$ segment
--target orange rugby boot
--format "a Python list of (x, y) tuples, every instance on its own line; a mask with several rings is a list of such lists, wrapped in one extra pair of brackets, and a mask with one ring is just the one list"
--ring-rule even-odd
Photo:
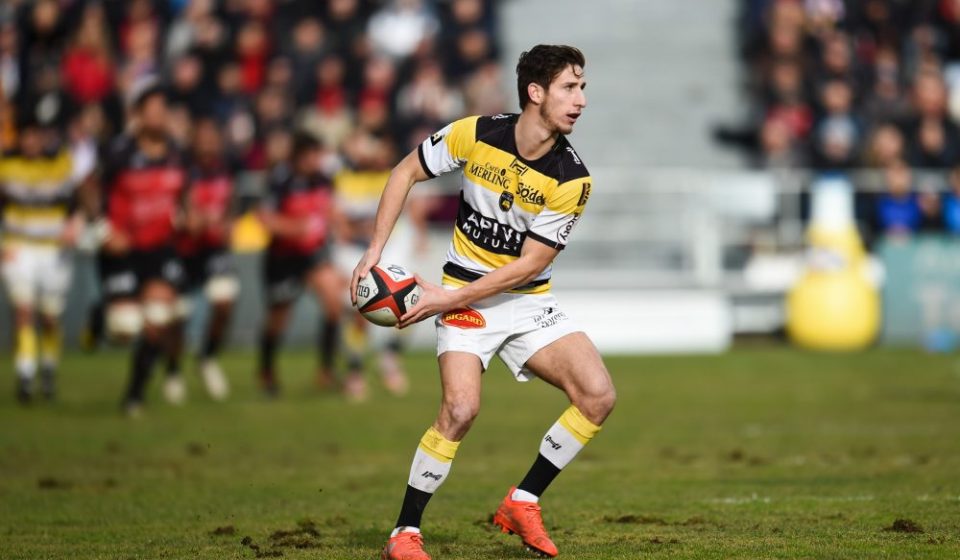
[(549, 557), (554, 557), (558, 555), (558, 549), (549, 537), (543, 524), (540, 507), (537, 503), (512, 500), (512, 494), (517, 488), (513, 487), (509, 491), (497, 510), (493, 518), (493, 523), (505, 533), (515, 534), (521, 537), (524, 544), (534, 552)]
[(421, 533), (407, 532), (401, 532), (389, 539), (381, 554), (381, 560), (431, 560), (430, 556), (423, 550), (423, 539)]

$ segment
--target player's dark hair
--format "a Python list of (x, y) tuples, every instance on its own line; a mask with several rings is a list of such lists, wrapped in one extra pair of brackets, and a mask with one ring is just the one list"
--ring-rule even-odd
[(516, 66), (518, 92), (520, 106), (522, 110), (530, 100), (527, 90), (530, 83), (536, 83), (546, 90), (554, 79), (565, 69), (569, 66), (578, 66), (582, 68), (585, 66), (585, 58), (582, 52), (574, 47), (563, 45), (541, 45), (534, 46), (531, 50), (522, 53)]
[(322, 142), (312, 134), (305, 132), (298, 132), (294, 134), (291, 152), (292, 161), (297, 162), (301, 156), (311, 151), (322, 149)]

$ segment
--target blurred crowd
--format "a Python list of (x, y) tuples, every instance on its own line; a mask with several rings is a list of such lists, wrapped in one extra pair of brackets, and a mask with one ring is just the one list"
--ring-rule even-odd
[(725, 136), (748, 146), (758, 167), (770, 169), (811, 168), (819, 172), (874, 170), (874, 178), (857, 183), (859, 188), (876, 192), (858, 207), (860, 221), (871, 224), (875, 233), (905, 233), (946, 230), (960, 234), (960, 8), (959, 0), (743, 0), (739, 24), (740, 50), (746, 69), (746, 89), (751, 111), (746, 129)]
[(17, 117), (30, 113), (39, 120), (63, 126), (73, 123), (103, 146), (124, 130), (131, 87), (149, 76), (161, 78), (171, 101), (170, 133), (184, 144), (190, 139), (191, 123), (199, 116), (214, 116), (225, 131), (228, 151), (238, 170), (264, 170), (283, 158), (295, 129), (309, 132), (342, 158), (339, 163), (355, 169), (389, 169), (396, 160), (440, 126), (467, 113), (499, 113), (505, 105), (498, 66), (498, 26), (491, 0), (5, 0), (0, 11), (0, 147), (10, 148), (16, 145)]
[[(170, 402), (183, 402), (181, 355), (185, 353), (185, 327), (198, 297), (206, 297), (213, 309), (197, 359), (208, 393), (217, 400), (227, 396), (228, 384), (216, 360), (239, 288), (229, 250), (265, 250), (263, 283), (267, 312), (261, 331), (258, 375), (265, 393), (276, 394), (275, 356), (292, 306), (307, 283), (324, 308), (318, 335), (318, 382), (358, 401), (366, 396), (363, 355), (367, 345), (363, 322), (340, 312), (341, 276), (352, 269), (369, 240), (379, 196), (391, 168), (431, 133), (466, 114), (496, 114), (507, 108), (498, 61), (498, 23), (493, 0), (5, 0), (0, 6), (0, 195), (4, 283), (14, 310), (16, 390), (21, 402), (31, 401), (38, 370), (42, 392), (52, 398), (63, 333), (59, 323), (72, 275), (71, 249), (79, 247), (96, 253), (100, 298), (91, 308), (86, 332), (91, 348), (101, 339), (135, 342), (124, 409), (133, 416), (142, 404), (149, 373), (162, 353), (168, 361), (164, 393)], [(428, 192), (429, 204), (408, 203), (410, 250), (422, 250), (427, 212), (443, 221), (449, 209)], [(391, 335), (379, 345), (381, 375), (388, 390), (401, 395), (407, 387), (398, 359), (400, 339)], [(348, 377), (340, 379), (336, 373), (340, 348), (346, 348)]]

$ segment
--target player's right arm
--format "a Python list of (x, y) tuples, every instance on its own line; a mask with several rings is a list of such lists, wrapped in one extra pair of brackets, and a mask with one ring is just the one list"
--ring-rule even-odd
[(460, 168), (466, 160), (475, 143), (477, 116), (465, 118), (451, 123), (422, 142), (417, 149), (408, 154), (392, 171), (383, 192), (377, 211), (373, 235), (369, 247), (354, 270), (351, 281), (350, 292), (352, 303), (356, 305), (356, 290), (360, 279), (365, 277), (371, 268), (379, 262), (384, 247), (404, 207), (408, 193), (414, 184)]

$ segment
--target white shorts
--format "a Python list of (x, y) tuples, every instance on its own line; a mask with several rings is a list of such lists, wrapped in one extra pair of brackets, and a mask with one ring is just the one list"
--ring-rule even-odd
[(515, 294), (503, 293), (471, 304), (468, 308), (451, 311), (438, 316), (435, 321), (438, 335), (438, 356), (449, 351), (465, 352), (479, 356), (485, 371), (493, 356), (497, 354), (519, 381), (527, 381), (536, 376), (525, 367), (526, 362), (538, 351), (564, 336), (582, 330), (560, 309), (554, 294)]
[(49, 315), (59, 315), (63, 310), (72, 275), (72, 261), (69, 253), (58, 247), (16, 243), (6, 245), (3, 249), (3, 262), (0, 270), (9, 298), (14, 305), (28, 306), (34, 308), (39, 304), (40, 311)]

